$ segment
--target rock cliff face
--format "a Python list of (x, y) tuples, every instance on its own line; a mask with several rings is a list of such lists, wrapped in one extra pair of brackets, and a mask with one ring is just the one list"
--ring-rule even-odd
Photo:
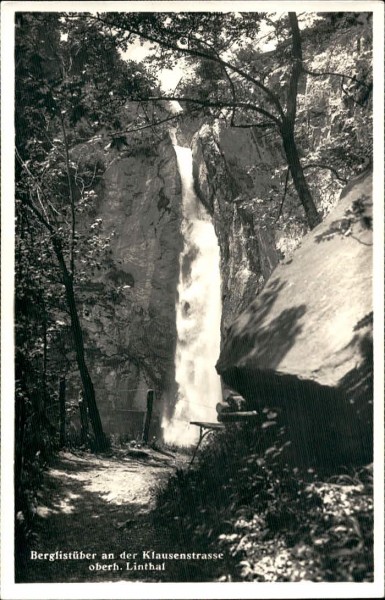
[[(102, 270), (83, 291), (83, 318), (90, 365), (101, 416), (106, 432), (123, 433), (140, 429), (146, 402), (147, 388), (155, 388), (158, 398), (172, 384), (176, 333), (175, 303), (179, 269), (179, 257), (182, 242), (180, 234), (181, 206), (181, 188), (175, 153), (167, 133), (161, 140), (150, 137), (130, 140), (130, 144), (120, 149), (108, 149), (105, 161), (108, 165), (99, 188), (95, 216), (101, 219), (103, 235), (111, 237), (107, 267)], [(94, 290), (103, 302), (93, 300)]]
[[(282, 142), (274, 128), (228, 128), (223, 119), (208, 125), (198, 121), (187, 124), (182, 132), (189, 142), (191, 126), (195, 125), (197, 132), (192, 138), (195, 183), (198, 195), (213, 217), (221, 252), (222, 294), (223, 298), (222, 335), (226, 332), (233, 320), (263, 287), (278, 261), (291, 253), (307, 230), (302, 208), (290, 180), (284, 197), (287, 163), (283, 155)], [(302, 163), (307, 169), (312, 163), (324, 162), (333, 166), (342, 179), (338, 179), (329, 169), (308, 169), (306, 175), (318, 210), (324, 218), (336, 203), (343, 185), (342, 180), (362, 170), (366, 159), (364, 145), (370, 153), (371, 109), (369, 96), (361, 105), (342, 93), (340, 79), (331, 75), (321, 79), (303, 74), (298, 91), (296, 136)], [(342, 63), (347, 72), (362, 69), (362, 77), (370, 72), (371, 27), (365, 14), (358, 22), (334, 31), (323, 30), (322, 45), (320, 39), (305, 30), (303, 34), (306, 64), (310, 71), (339, 72)], [(270, 85), (278, 85), (282, 74), (281, 67), (274, 52), (256, 56), (261, 72), (271, 74)], [(360, 46), (360, 60), (357, 64), (357, 46)], [(323, 152), (329, 152), (329, 157), (322, 161)], [(350, 150), (346, 142), (347, 137), (350, 141)]]
[(251, 202), (249, 191), (257, 186), (260, 198), (264, 198), (269, 195), (270, 180), (263, 166), (273, 163), (274, 155), (280, 151), (260, 144), (249, 131), (243, 131), (226, 128), (218, 122), (213, 126), (203, 125), (192, 140), (194, 167), (194, 177), (198, 195), (212, 216), (220, 248), (222, 285), (222, 333), (226, 331), (239, 311), (246, 307), (256, 293), (262, 288), (278, 261), (274, 235), (271, 230), (260, 222), (261, 202), (254, 198)]
[(372, 173), (365, 173), (346, 188), (336, 209), (316, 228), (304, 238), (292, 258), (277, 266), (264, 289), (235, 321), (229, 331), (216, 367), (226, 384), (235, 389), (247, 399), (249, 408), (273, 408), (278, 411), (280, 423), (287, 427), (290, 445), (288, 452), (294, 455), (296, 463), (344, 463), (371, 460), (372, 446), (372, 236), (371, 224)]

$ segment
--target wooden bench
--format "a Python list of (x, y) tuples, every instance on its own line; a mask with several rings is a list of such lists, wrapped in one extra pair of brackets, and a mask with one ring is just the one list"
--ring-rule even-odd
[(194, 421), (189, 423), (192, 425), (199, 426), (200, 430), (199, 433), (199, 439), (197, 445), (194, 450), (192, 458), (190, 462), (190, 466), (194, 460), (199, 447), (202, 441), (207, 435), (211, 431), (223, 430), (226, 426), (224, 424), (216, 422), (206, 422)]
[(238, 412), (224, 412), (218, 415), (218, 419), (222, 422), (207, 422), (193, 421), (189, 423), (192, 425), (199, 426), (200, 429), (199, 434), (199, 439), (197, 445), (194, 450), (190, 465), (192, 465), (200, 445), (204, 438), (212, 431), (224, 430), (227, 424), (254, 420), (259, 417), (256, 411), (240, 411)]

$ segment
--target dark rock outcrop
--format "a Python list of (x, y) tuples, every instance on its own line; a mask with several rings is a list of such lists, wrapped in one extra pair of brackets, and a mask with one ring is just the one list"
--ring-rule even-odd
[(372, 175), (367, 171), (346, 188), (336, 209), (319, 226), (306, 236), (291, 258), (276, 268), (262, 292), (234, 322), (225, 340), (217, 367), (225, 383), (239, 392), (247, 400), (249, 409), (275, 407), (280, 414), (281, 423), (288, 427), (292, 451), (297, 462), (314, 463), (350, 463), (370, 461), (372, 452), (372, 231), (371, 225)]
[(198, 195), (212, 216), (220, 248), (222, 287), (222, 333), (224, 333), (239, 312), (246, 307), (268, 278), (278, 261), (273, 232), (260, 224), (260, 204), (255, 198), (250, 201), (250, 188), (262, 198), (268, 196), (270, 183), (270, 179), (264, 171), (264, 162), (272, 164), (275, 149), (271, 150), (267, 145), (263, 148), (250, 131), (234, 130), (217, 122), (212, 125), (203, 125), (192, 140), (194, 179)]

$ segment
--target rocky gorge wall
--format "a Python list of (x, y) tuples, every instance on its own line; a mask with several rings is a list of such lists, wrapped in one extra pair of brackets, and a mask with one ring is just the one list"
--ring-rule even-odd
[[(102, 421), (106, 432), (120, 434), (140, 431), (146, 404), (146, 391), (154, 387), (158, 402), (162, 394), (173, 382), (176, 329), (175, 305), (179, 272), (179, 257), (182, 241), (180, 233), (181, 209), (181, 187), (174, 149), (167, 133), (159, 138), (150, 135), (134, 137), (119, 149), (110, 147), (105, 150), (95, 146), (88, 153), (102, 153), (104, 162), (108, 165), (98, 187), (98, 199), (93, 214), (102, 227), (101, 235), (110, 237), (108, 256), (101, 268), (82, 289), (82, 321), (85, 333), (86, 350)], [(161, 407), (157, 403), (154, 409), (154, 427)]]
[[(269, 168), (277, 159), (279, 149), (259, 142), (250, 130), (237, 130), (228, 128), (217, 121), (213, 126), (203, 125), (192, 139), (195, 183), (198, 195), (212, 216), (221, 254), (222, 300), (222, 334), (226, 331), (239, 311), (246, 307), (253, 297), (264, 285), (278, 261), (274, 232), (259, 218), (264, 206), (264, 198), (268, 197), (270, 185)], [(258, 197), (252, 197), (257, 189)]]
[[(263, 287), (276, 265), (292, 253), (308, 229), (297, 195), (290, 183), (284, 196), (287, 166), (280, 137), (272, 128), (245, 127), (230, 128), (223, 119), (207, 123), (196, 120), (194, 136), (190, 133), (194, 123), (187, 124), (194, 158), (194, 174), (197, 193), (213, 218), (221, 252), (222, 296), (223, 305), (222, 322), (222, 334), (226, 333), (233, 320)], [(301, 77), (298, 93), (296, 135), (301, 161), (305, 169), (312, 164), (323, 163), (335, 168), (335, 172), (323, 168), (306, 170), (306, 176), (319, 212), (324, 219), (336, 204), (344, 185), (352, 177), (363, 170), (367, 162), (367, 152), (371, 153), (371, 106), (370, 102), (371, 38), (370, 15), (362, 14), (359, 19), (332, 31), (326, 24), (320, 37), (307, 30), (303, 30), (304, 57), (308, 70), (329, 72), (327, 77), (318, 78), (307, 75)], [(277, 91), (283, 68), (273, 51), (255, 56), (262, 74), (269, 74), (268, 84)], [(354, 73), (369, 85), (350, 89), (348, 93), (341, 93), (341, 80), (329, 73), (339, 71)], [(369, 96), (361, 104), (352, 97), (356, 92), (368, 92)]]

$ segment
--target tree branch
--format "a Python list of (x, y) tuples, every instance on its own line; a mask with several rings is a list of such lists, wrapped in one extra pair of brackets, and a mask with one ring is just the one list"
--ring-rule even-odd
[(313, 163), (307, 165), (303, 167), (303, 171), (304, 171), (310, 168), (317, 168), (330, 170), (336, 177), (337, 179), (345, 184), (347, 183), (347, 179), (341, 177), (335, 168), (323, 163)]
[[(231, 102), (212, 101), (202, 100), (196, 98), (183, 98), (175, 96), (161, 96), (159, 97), (150, 97), (145, 100), (152, 101), (162, 101), (166, 100), (169, 101), (188, 102), (199, 105), (207, 107), (226, 108), (232, 108), (235, 104)], [(281, 121), (270, 112), (262, 108), (246, 102), (236, 102), (235, 105), (236, 108), (242, 108), (246, 110), (251, 110), (258, 113), (263, 115), (267, 118), (271, 120), (279, 127), (281, 126)]]
[(27, 205), (32, 211), (38, 219), (46, 228), (53, 235), (55, 231), (49, 220), (39, 195), (39, 190), (45, 196), (34, 176), (31, 172), (26, 164), (21, 157), (19, 151), (15, 146), (15, 151), (16, 157), (18, 161), (21, 166), (32, 179), (35, 183), (37, 187), (36, 188), (38, 199), (42, 207), (42, 213), (36, 207), (31, 200), (29, 200), (24, 194), (21, 199), (22, 203)]
[(230, 69), (263, 91), (267, 97), (271, 104), (275, 106), (279, 114), (283, 119), (284, 115), (284, 112), (278, 97), (262, 83), (241, 69), (219, 57), (205, 53), (203, 51), (191, 48), (181, 48), (175, 44), (134, 28), (127, 25), (120, 26), (101, 18), (98, 13), (96, 16), (92, 16), (88, 17), (106, 25), (111, 28), (118, 28), (157, 44), (167, 49), (197, 57), (207, 59), (216, 62), (221, 65)]
[(357, 79), (354, 75), (353, 77), (348, 75), (330, 71), (324, 72), (316, 72), (308, 70), (309, 69), (303, 68), (304, 73), (308, 74), (315, 77), (330, 76), (341, 77), (341, 82), (340, 87), (343, 93), (347, 96), (352, 99), (354, 103), (362, 107), (366, 104), (355, 99), (353, 95), (348, 92), (344, 87), (344, 80), (347, 79), (367, 89), (365, 100), (369, 97), (370, 93), (372, 90), (372, 84), (367, 84), (363, 81)]
[(139, 131), (141, 131), (148, 128), (155, 127), (163, 123), (174, 120), (180, 118), (180, 113), (173, 115), (159, 121), (154, 122), (141, 126), (134, 128), (111, 133), (110, 135), (113, 137), (117, 137), (126, 134), (133, 133)]
[(144, 114), (146, 120), (148, 124), (152, 131), (152, 134), (156, 136), (159, 140), (161, 139), (161, 135), (156, 129), (154, 124), (152, 120), (154, 116), (154, 111), (152, 111), (152, 117), (150, 118), (145, 104), (141, 104), (140, 106)]
[(41, 224), (48, 230), (51, 235), (55, 235), (55, 231), (51, 224), (46, 220), (44, 216), (27, 197), (23, 195), (24, 196), (20, 199), (22, 203), (30, 208), (31, 210), (35, 215)]
[(261, 122), (263, 123), (253, 124), (237, 124), (233, 123), (232, 122), (231, 127), (236, 128), (261, 128), (265, 129), (266, 128), (273, 127), (274, 125), (273, 123), (265, 122)]
[(70, 166), (68, 143), (65, 125), (63, 117), (60, 112), (60, 117), (62, 128), (64, 141), (65, 153), (65, 158), (67, 179), (69, 188), (69, 195), (71, 211), (71, 229), (70, 252), (70, 272), (72, 279), (74, 276), (74, 262), (75, 240), (75, 228), (76, 224), (75, 205), (74, 191), (73, 189), (71, 177)]
[(36, 178), (30, 170), (25, 162), (22, 158), (19, 152), (17, 147), (15, 145), (15, 154), (18, 161), (21, 166), (25, 171), (30, 178), (32, 179), (36, 186), (37, 196), (43, 212), (43, 214), (47, 222), (49, 223), (49, 218), (40, 197), (40, 192), (44, 197), (44, 193), (39, 183)]
[(363, 81), (356, 78), (356, 77), (336, 72), (324, 71), (326, 72), (319, 72), (311, 71), (305, 67), (303, 65), (303, 72), (307, 74), (315, 77), (332, 76), (341, 77), (342, 79), (346, 79), (350, 80), (359, 85), (366, 87), (368, 91), (371, 91), (371, 86), (367, 84)]

